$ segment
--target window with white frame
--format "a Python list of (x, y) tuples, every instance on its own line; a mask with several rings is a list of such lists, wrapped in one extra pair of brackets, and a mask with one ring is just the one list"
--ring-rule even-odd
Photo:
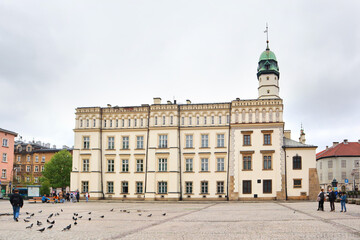
[(186, 135), (186, 148), (193, 148), (193, 135)]
[(38, 183), (39, 182), (39, 178), (37, 177), (34, 178), (34, 183)]
[(105, 118), (104, 122), (104, 126), (106, 129), (107, 125), (107, 120)]
[(189, 125), (192, 125), (192, 118), (193, 117), (189, 116)]
[(217, 194), (223, 194), (224, 192), (224, 181), (218, 181), (217, 184)]
[(118, 128), (118, 119), (116, 119), (115, 124), (116, 128)]
[(201, 146), (202, 148), (206, 148), (209, 147), (209, 138), (208, 134), (202, 134), (201, 137)]
[(82, 181), (82, 186), (81, 187), (82, 193), (90, 192), (89, 191), (89, 182), (87, 181)]
[(167, 171), (167, 159), (165, 158), (160, 158), (159, 161), (159, 166), (158, 170), (159, 169), (158, 171), (163, 171), (161, 172), (166, 171)]
[(128, 122), (128, 127), (131, 127), (131, 119), (129, 117)]
[(126, 126), (125, 125), (125, 119), (122, 119), (122, 127)]
[(341, 160), (341, 168), (346, 168), (346, 160)]
[(40, 162), (45, 163), (45, 156), (42, 156), (42, 161)]
[(7, 162), (7, 153), (3, 153), (2, 160), (2, 162)]
[(204, 125), (208, 124), (207, 123), (207, 116), (204, 116)]
[(8, 139), (4, 138), (3, 137), (2, 144), (3, 147), (8, 147)]
[(30, 162), (30, 156), (27, 156), (27, 162)]
[(167, 148), (168, 144), (167, 143), (167, 135), (159, 135), (159, 148)]
[(230, 114), (226, 115), (226, 121), (228, 125), (230, 122), (230, 115), (228, 115)]
[(171, 114), (170, 119), (170, 125), (173, 125), (173, 116)]
[(89, 172), (89, 159), (83, 159), (83, 171), (85, 172)]
[(139, 194), (143, 193), (143, 182), (136, 182), (136, 193)]
[(38, 163), (39, 161), (39, 156), (37, 154), (35, 157), (35, 162)]
[(1, 178), (6, 178), (6, 169), (2, 169), (2, 173)]
[(134, 118), (134, 127), (137, 127), (137, 118)]
[(139, 172), (143, 172), (143, 159), (137, 159), (136, 162), (136, 171)]
[(140, 126), (143, 127), (143, 118), (141, 118), (140, 121)]
[(193, 170), (193, 159), (187, 158), (189, 159), (185, 159), (186, 163), (185, 170), (187, 172), (192, 172)]
[(83, 139), (83, 149), (89, 149), (90, 147), (90, 137), (86, 136), (84, 136)]
[(107, 160), (108, 170), (107, 168), (108, 172), (114, 172), (115, 171), (114, 160), (113, 159), (109, 159)]
[(196, 118), (196, 124), (199, 125), (200, 123), (200, 117), (198, 115)]
[(26, 172), (30, 172), (31, 170), (31, 166), (27, 165), (26, 168)]
[(224, 139), (224, 134), (217, 134), (217, 147), (224, 147), (225, 146), (224, 141), (225, 137)]
[(185, 123), (185, 118), (183, 117), (181, 117), (181, 125), (184, 125)]
[(193, 182), (185, 182), (185, 186), (186, 194), (192, 194), (193, 192)]
[(114, 139), (116, 138), (113, 137), (108, 137), (108, 149), (110, 149), (110, 150), (115, 148), (115, 143)]
[(202, 181), (201, 184), (201, 194), (208, 194), (208, 182), (206, 181)]
[(219, 119), (219, 124), (222, 124), (222, 116), (220, 114)]
[(154, 125), (157, 125), (158, 123), (158, 118), (159, 117), (155, 116), (154, 123)]
[(93, 127), (96, 127), (96, 119), (93, 119)]
[(128, 136), (124, 136), (123, 138), (122, 136), (122, 149), (129, 149), (129, 137)]
[(144, 147), (144, 137), (142, 136), (137, 136), (137, 149), (143, 149)]
[(129, 160), (127, 159), (123, 159), (122, 162), (122, 172), (128, 172), (129, 170)]
[(89, 119), (87, 119), (86, 122), (86, 126), (89, 127)]
[(126, 181), (122, 181), (122, 192), (123, 194), (127, 194), (128, 192), (128, 182)]
[(36, 165), (34, 167), (34, 172), (39, 172), (39, 167), (40, 166)]
[(26, 177), (26, 182), (30, 182), (30, 177)]
[(162, 125), (165, 125), (166, 123), (166, 117), (164, 116), (162, 116)]
[(17, 156), (17, 161), (20, 162), (21, 162), (21, 156)]
[(80, 127), (83, 127), (83, 120), (81, 118), (80, 123)]
[(158, 193), (161, 194), (166, 194), (167, 192), (167, 182), (158, 182)]
[(209, 171), (208, 162), (209, 164), (208, 158), (201, 158), (201, 171)]
[(213, 116), (211, 116), (211, 124), (215, 124), (215, 117)]
[(328, 168), (333, 168), (333, 162), (334, 161), (330, 160), (328, 162)]
[(110, 181), (108, 181), (107, 184), (107, 193), (114, 193), (114, 182)]
[(111, 118), (109, 122), (111, 122), (109, 124), (111, 128), (112, 126), (112, 120)]
[(44, 165), (42, 165), (41, 168), (41, 172), (45, 171), (44, 170)]
[(225, 164), (224, 166), (225, 162), (224, 158), (217, 158), (217, 171), (224, 171), (225, 169)]

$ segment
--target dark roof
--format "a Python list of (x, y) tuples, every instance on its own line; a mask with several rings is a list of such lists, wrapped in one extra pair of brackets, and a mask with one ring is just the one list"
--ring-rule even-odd
[(4, 129), (0, 128), (0, 132), (2, 132), (13, 135), (16, 137), (18, 134), (14, 132)]
[(316, 156), (317, 160), (322, 158), (335, 157), (343, 156), (356, 157), (360, 157), (360, 143), (358, 142), (343, 142), (341, 143), (336, 145), (322, 151), (318, 153), (317, 154)]
[(283, 140), (284, 138), (284, 143), (283, 148), (317, 148), (317, 146), (305, 144), (298, 142), (288, 138), (284, 137)]

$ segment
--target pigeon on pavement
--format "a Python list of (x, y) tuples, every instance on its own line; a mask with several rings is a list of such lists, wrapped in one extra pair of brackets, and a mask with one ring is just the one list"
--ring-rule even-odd
[(46, 228), (49, 229), (50, 229), (54, 226), (52, 225), (51, 225)]
[(42, 232), (46, 229), (44, 228), (37, 230), (38, 231)]
[(32, 224), (26, 227), (26, 229), (29, 229), (33, 227), (33, 222)]

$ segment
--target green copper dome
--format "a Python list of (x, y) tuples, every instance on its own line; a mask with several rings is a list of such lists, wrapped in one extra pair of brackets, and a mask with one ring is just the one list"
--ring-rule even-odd
[(279, 69), (276, 57), (274, 53), (269, 49), (268, 44), (267, 47), (265, 51), (261, 53), (258, 64), (257, 75), (258, 79), (260, 75), (265, 74), (274, 74), (278, 76), (279, 78)]

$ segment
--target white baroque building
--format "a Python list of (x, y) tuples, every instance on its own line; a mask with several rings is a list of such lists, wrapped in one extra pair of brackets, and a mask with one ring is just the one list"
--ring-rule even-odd
[(129, 107), (81, 107), (76, 109), (75, 144), (73, 152), (73, 166), (71, 176), (71, 191), (90, 192), (91, 198), (98, 199), (169, 200), (234, 200), (315, 199), (319, 190), (319, 184), (316, 169), (316, 146), (306, 145), (303, 131), (299, 143), (290, 139), (290, 131), (284, 131), (283, 110), (283, 101), (279, 96), (279, 69), (275, 55), (268, 47), (260, 56), (257, 75), (259, 81), (258, 98), (249, 100), (236, 99), (230, 102), (216, 103), (193, 104), (188, 99), (185, 105), (174, 102), (161, 103), (161, 98), (154, 98), (154, 104)]

